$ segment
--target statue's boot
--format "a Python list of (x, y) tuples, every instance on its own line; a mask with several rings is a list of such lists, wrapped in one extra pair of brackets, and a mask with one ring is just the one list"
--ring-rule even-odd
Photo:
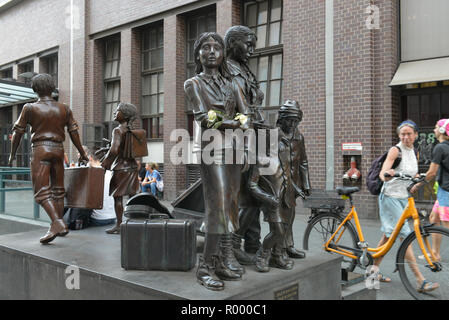
[(306, 253), (297, 249), (293, 246), (290, 246), (286, 248), (287, 255), (291, 258), (298, 259), (302, 259), (306, 257)]
[(197, 280), (199, 284), (210, 290), (216, 291), (220, 291), (224, 289), (224, 282), (215, 278), (214, 279), (215, 266), (216, 256), (213, 260), (206, 263), (202, 255), (200, 255), (198, 268), (196, 274)]
[(52, 222), (50, 227), (45, 236), (39, 239), (42, 244), (44, 244), (48, 243), (54, 240), (59, 234), (64, 232), (66, 226), (63, 220), (61, 219), (57, 219)]
[(271, 253), (269, 249), (268, 250), (264, 250), (263, 247), (260, 247), (256, 254), (256, 260), (255, 262), (256, 266), (256, 270), (259, 272), (268, 272), (270, 271), (269, 264), (270, 253)]
[(294, 264), (293, 260), (287, 259), (286, 259), (284, 254), (282, 248), (276, 248), (276, 246), (272, 253), (269, 261), (269, 265), (272, 267), (288, 270), (292, 269)]
[(237, 281), (242, 279), (242, 275), (231, 270), (226, 266), (224, 260), (222, 256), (220, 256), (215, 262), (215, 274), (219, 279), (229, 281)]
[(237, 274), (241, 277), (245, 272), (245, 268), (241, 266), (234, 255), (233, 247), (230, 233), (221, 235), (220, 240), (219, 246), (220, 250), (220, 259), (223, 266), (228, 269), (232, 272)]
[(234, 256), (241, 265), (254, 265), (254, 259), (241, 249), (241, 246), (242, 236), (239, 235), (235, 233), (231, 233), (233, 249)]
[(64, 213), (64, 200), (62, 199), (57, 199), (59, 200), (55, 201), (56, 207), (58, 214), (59, 219), (63, 220), (65, 227), (63, 231), (58, 234), (58, 236), (64, 237), (65, 236), (69, 233), (69, 231), (68, 227), (64, 221), (63, 219)]

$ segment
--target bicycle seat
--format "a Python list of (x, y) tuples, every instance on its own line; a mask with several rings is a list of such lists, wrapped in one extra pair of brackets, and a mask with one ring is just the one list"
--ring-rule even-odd
[(339, 195), (343, 195), (347, 196), (353, 193), (360, 191), (361, 190), (357, 187), (337, 187), (336, 190)]

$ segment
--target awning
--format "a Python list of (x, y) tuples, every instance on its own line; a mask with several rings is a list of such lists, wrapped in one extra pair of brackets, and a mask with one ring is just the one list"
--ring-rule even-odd
[(391, 80), (390, 86), (404, 85), (409, 84), (429, 82), (438, 81), (449, 80), (449, 57), (447, 58), (443, 58), (423, 60), (420, 61), (406, 62), (401, 63), (394, 76), (392, 82)]
[(11, 81), (4, 80), (0, 80), (0, 108), (13, 105), (21, 104), (29, 102), (35, 101), (38, 97), (34, 92), (29, 85), (27, 85)]

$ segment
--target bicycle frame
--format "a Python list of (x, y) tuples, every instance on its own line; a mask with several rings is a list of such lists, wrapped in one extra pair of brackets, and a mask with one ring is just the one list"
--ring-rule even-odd
[[(436, 261), (433, 251), (430, 249), (430, 245), (428, 239), (423, 240), (421, 233), (419, 216), (415, 206), (415, 202), (413, 197), (408, 197), (408, 204), (404, 210), (392, 234), (386, 243), (379, 247), (366, 249), (370, 252), (375, 252), (372, 256), (375, 259), (383, 256), (389, 252), (399, 234), (402, 227), (408, 218), (413, 218), (414, 222), (414, 230), (421, 250), (426, 260), (430, 267), (435, 268), (427, 253), (428, 251), (431, 256), (433, 261)], [(335, 249), (330, 247), (330, 243), (337, 237), (336, 241), (334, 243), (338, 243), (342, 236), (345, 230), (343, 229), (340, 235), (338, 235), (345, 223), (353, 219), (354, 219), (357, 234), (361, 243), (365, 242), (359, 218), (354, 205), (352, 205), (350, 213), (345, 218), (325, 244), (325, 250), (346, 256), (353, 259), (357, 259), (359, 258), (350, 252), (351, 251), (340, 249), (341, 248)]]

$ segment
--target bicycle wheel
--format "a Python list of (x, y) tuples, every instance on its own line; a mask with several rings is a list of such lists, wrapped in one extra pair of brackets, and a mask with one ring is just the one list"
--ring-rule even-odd
[[(437, 271), (431, 270), (419, 246), (415, 232), (411, 233), (402, 243), (398, 251), (396, 264), (399, 271), (400, 277), (403, 284), (407, 290), (415, 299), (422, 300), (445, 300), (449, 299), (449, 229), (432, 226), (424, 227), (423, 242), (428, 243), (430, 248), (435, 252), (438, 239), (440, 240), (440, 253), (441, 259), (439, 263), (441, 270)], [(425, 293), (421, 293), (417, 291), (418, 286), (415, 273), (420, 272), (426, 280), (439, 284), (438, 288), (430, 292)], [(407, 248), (410, 248), (410, 252), (406, 257)]]
[[(326, 213), (318, 215), (309, 222), (306, 228), (303, 239), (303, 249), (316, 252), (324, 251), (324, 245), (336, 230), (343, 220), (343, 218), (336, 214), (332, 213)], [(343, 233), (337, 244), (347, 248), (357, 248), (358, 238), (357, 234), (353, 226), (350, 222), (346, 222), (339, 234)], [(347, 257), (342, 255), (343, 259), (342, 265), (342, 269), (346, 269), (346, 271), (351, 272), (354, 270), (357, 264), (357, 260)], [(338, 238), (339, 237), (335, 237), (334, 240)]]

